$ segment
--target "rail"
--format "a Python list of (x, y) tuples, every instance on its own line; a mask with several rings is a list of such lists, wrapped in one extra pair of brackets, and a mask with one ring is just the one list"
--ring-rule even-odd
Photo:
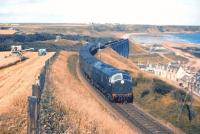
[(146, 134), (173, 134), (173, 132), (172, 131), (161, 124), (145, 113), (139, 109), (135, 106), (131, 104), (110, 104), (125, 117), (126, 117), (129, 122), (130, 122), (138, 128), (140, 129), (140, 131)]

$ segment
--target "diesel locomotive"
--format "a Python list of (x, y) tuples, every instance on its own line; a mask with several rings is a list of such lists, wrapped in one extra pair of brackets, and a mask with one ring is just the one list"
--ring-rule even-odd
[(79, 59), (80, 69), (85, 78), (89, 81), (91, 85), (92, 85), (104, 95), (108, 100), (112, 102), (123, 103), (131, 103), (133, 100), (133, 95), (132, 90), (133, 80), (130, 74), (126, 71), (118, 69), (101, 61), (94, 56), (98, 51), (98, 49), (102, 49), (109, 46), (109, 45), (121, 43), (122, 41), (127, 43), (127, 40), (122, 39), (122, 40), (106, 43), (108, 44), (100, 44), (102, 45), (89, 43), (81, 47), (79, 51)]

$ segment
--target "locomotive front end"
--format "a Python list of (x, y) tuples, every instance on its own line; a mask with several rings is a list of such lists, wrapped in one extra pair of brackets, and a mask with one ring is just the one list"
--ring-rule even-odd
[(113, 75), (112, 74), (112, 78), (111, 76), (109, 80), (110, 82), (110, 84), (112, 88), (112, 97), (114, 102), (123, 103), (128, 103), (133, 102), (133, 100), (132, 85), (133, 85), (132, 78), (128, 73), (117, 73)]

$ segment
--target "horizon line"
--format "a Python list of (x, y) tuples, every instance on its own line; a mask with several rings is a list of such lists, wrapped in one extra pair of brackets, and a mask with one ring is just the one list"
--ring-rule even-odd
[(86, 23), (70, 22), (0, 22), (0, 24), (73, 24), (86, 25), (90, 25), (94, 24), (95, 26), (95, 24), (104, 25), (133, 25), (137, 26), (135, 25), (142, 26), (186, 26), (199, 27), (200, 25), (193, 25), (187, 24), (189, 25), (185, 25), (179, 24), (181, 25), (177, 24), (139, 24), (123, 23), (108, 23), (92, 22)]

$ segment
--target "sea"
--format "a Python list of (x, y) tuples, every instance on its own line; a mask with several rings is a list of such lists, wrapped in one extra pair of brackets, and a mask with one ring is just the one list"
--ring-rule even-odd
[(200, 44), (200, 33), (180, 33), (176, 34), (174, 33), (170, 34), (166, 33), (168, 34), (147, 34), (133, 35), (132, 34), (131, 39), (137, 42), (143, 43), (146, 44), (159, 44), (165, 41), (179, 42), (195, 44)]

